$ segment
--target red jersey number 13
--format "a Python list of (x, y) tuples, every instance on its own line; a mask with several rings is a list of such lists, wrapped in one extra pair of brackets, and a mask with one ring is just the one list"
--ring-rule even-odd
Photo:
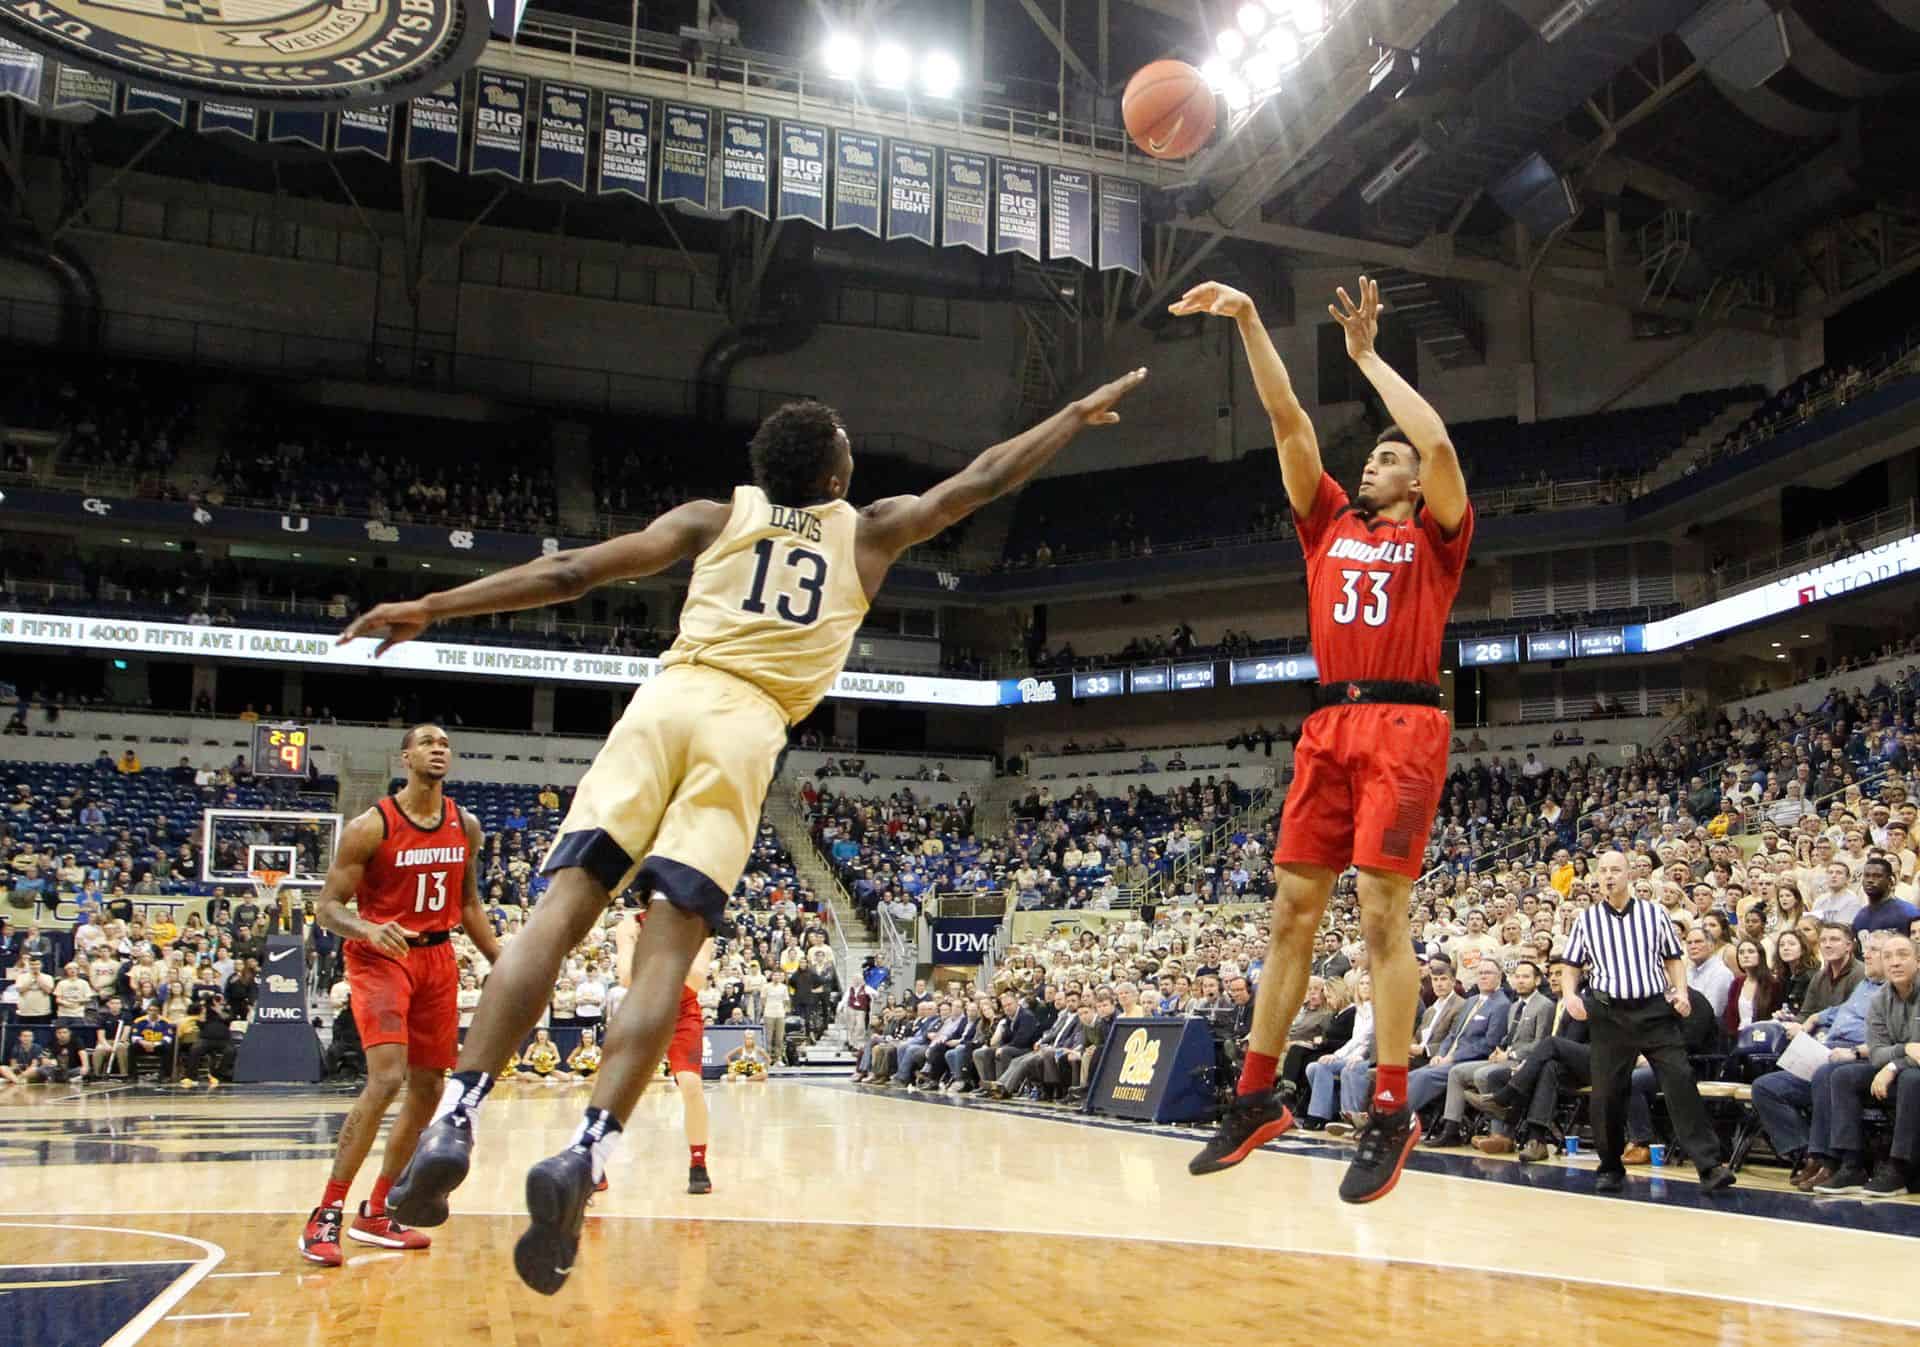
[[(443, 911), (447, 901), (445, 871), (421, 872), (417, 877), (415, 913)], [(430, 880), (432, 892), (428, 892)]]

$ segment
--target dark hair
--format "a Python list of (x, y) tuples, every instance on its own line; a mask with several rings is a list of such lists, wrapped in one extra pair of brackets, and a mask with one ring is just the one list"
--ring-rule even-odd
[(1403, 445), (1413, 453), (1417, 464), (1423, 466), (1423, 457), (1418, 449), (1397, 424), (1390, 424), (1377, 435), (1375, 442), (1376, 447), (1381, 444), (1392, 443)]
[(430, 727), (441, 728), (437, 722), (429, 721), (417, 724), (408, 729), (403, 736), (401, 747), (403, 751), (411, 748), (416, 734), (422, 729)]
[(1863, 866), (1863, 870), (1868, 866), (1878, 865), (1884, 869), (1890, 879), (1896, 876), (1896, 871), (1890, 860), (1883, 856), (1870, 856)]
[(1516, 961), (1514, 969), (1516, 973), (1520, 967), (1524, 966), (1532, 969), (1537, 981), (1543, 978), (1543, 971), (1538, 963), (1531, 959), (1521, 959)]
[(760, 425), (748, 447), (755, 482), (776, 505), (805, 506), (819, 501), (823, 479), (833, 465), (837, 451), (837, 435), (845, 428), (835, 410), (817, 401), (806, 400), (782, 405)]

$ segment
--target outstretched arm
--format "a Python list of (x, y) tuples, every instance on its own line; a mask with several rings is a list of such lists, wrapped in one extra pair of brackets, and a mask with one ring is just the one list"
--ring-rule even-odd
[(1115, 424), (1121, 419), (1112, 407), (1146, 380), (1148, 371), (1141, 367), (1077, 400), (1022, 434), (985, 450), (965, 469), (918, 496), (900, 496), (876, 502), (862, 512), (860, 539), (860, 574), (869, 598), (877, 593), (889, 567), (908, 548), (932, 538), (995, 499), (1022, 486), (1085, 428)]
[(1324, 471), (1315, 431), (1296, 394), (1286, 367), (1259, 317), (1253, 301), (1245, 293), (1213, 281), (1192, 288), (1168, 309), (1176, 315), (1206, 314), (1233, 318), (1239, 330), (1258, 394), (1270, 420), (1285, 487), (1293, 511), (1302, 518), (1311, 514)]
[(642, 530), (584, 548), (559, 552), (418, 600), (382, 604), (361, 615), (337, 639), (340, 644), (362, 637), (382, 637), (376, 657), (395, 645), (414, 639), (437, 620), (540, 607), (572, 601), (601, 585), (621, 579), (652, 575), (707, 548), (724, 528), (731, 509), (727, 502), (693, 501), (666, 512)]
[(1329, 312), (1345, 331), (1348, 354), (1380, 395), (1388, 413), (1421, 456), (1420, 491), (1429, 512), (1445, 533), (1452, 536), (1464, 520), (1468, 503), (1467, 490), (1457, 454), (1439, 413), (1374, 349), (1381, 307), (1378, 283), (1363, 275), (1360, 279), (1361, 300), (1357, 306), (1342, 286), (1337, 291), (1339, 305), (1329, 305)]

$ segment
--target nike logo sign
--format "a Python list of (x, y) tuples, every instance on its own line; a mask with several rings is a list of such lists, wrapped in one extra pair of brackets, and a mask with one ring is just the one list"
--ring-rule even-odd
[(277, 963), (299, 951), (289, 948), (270, 955), (268, 957), (269, 963)]

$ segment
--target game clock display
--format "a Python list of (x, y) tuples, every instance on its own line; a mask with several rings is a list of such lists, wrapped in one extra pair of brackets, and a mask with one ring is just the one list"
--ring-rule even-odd
[(252, 753), (253, 769), (255, 776), (303, 777), (307, 774), (311, 742), (309, 728), (304, 726), (255, 723)]

